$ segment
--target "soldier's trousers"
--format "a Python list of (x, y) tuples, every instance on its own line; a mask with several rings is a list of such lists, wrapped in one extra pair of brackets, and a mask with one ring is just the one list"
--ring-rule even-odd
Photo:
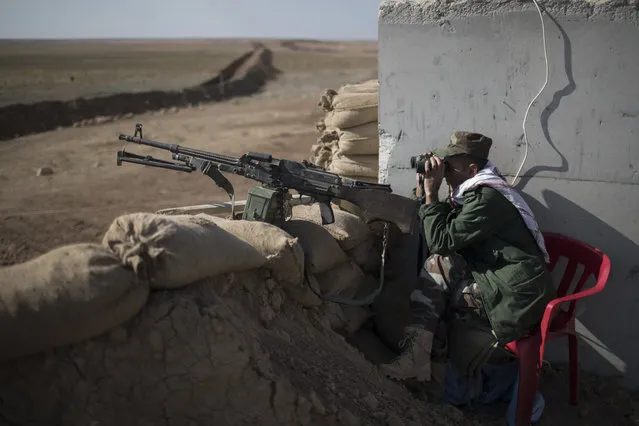
[(413, 289), (410, 295), (411, 325), (422, 327), (434, 333), (431, 360), (435, 363), (441, 363), (449, 360), (459, 369), (459, 373), (467, 376), (475, 374), (477, 369), (485, 362), (496, 346), (497, 341), (483, 306), (481, 294), (479, 289), (462, 257), (457, 255), (445, 256), (431, 255), (426, 260), (421, 271), (418, 288)]

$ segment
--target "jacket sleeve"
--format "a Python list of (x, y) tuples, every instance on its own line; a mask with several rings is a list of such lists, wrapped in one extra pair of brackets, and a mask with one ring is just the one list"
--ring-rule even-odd
[(415, 186), (412, 190), (411, 197), (411, 199), (417, 200), (421, 206), (425, 201), (425, 196), (421, 195), (423, 196), (418, 197), (416, 194), (416, 192), (417, 188)]
[(442, 255), (447, 255), (458, 251), (491, 235), (507, 222), (515, 217), (516, 209), (500, 194), (495, 189), (483, 187), (465, 195), (463, 206), (457, 215), (452, 217), (451, 213), (453, 209), (447, 202), (441, 202), (420, 206), (419, 215), (423, 225), (426, 242), (431, 252)]

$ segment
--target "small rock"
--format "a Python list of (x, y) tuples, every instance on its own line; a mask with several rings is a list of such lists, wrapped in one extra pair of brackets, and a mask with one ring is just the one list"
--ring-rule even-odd
[(124, 118), (132, 118), (134, 114), (132, 113), (126, 113), (124, 116)]
[(44, 167), (37, 169), (36, 174), (38, 176), (46, 176), (54, 174), (52, 168), (48, 167)]
[(313, 411), (318, 414), (322, 416), (326, 414), (326, 409), (325, 407), (319, 398), (315, 391), (312, 391), (310, 395), (310, 401), (313, 407)]
[(97, 161), (93, 163), (93, 167), (96, 168), (98, 168), (102, 166), (102, 163), (99, 161)]
[(388, 426), (405, 426), (404, 422), (395, 414), (391, 414), (387, 417), (386, 421)]
[(170, 113), (174, 113), (178, 112), (178, 108), (176, 107), (171, 107), (169, 110)]

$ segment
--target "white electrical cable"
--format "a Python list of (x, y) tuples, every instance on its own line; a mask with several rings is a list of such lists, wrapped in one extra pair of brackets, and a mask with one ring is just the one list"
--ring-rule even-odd
[(525, 147), (524, 157), (520, 166), (511, 183), (512, 186), (517, 179), (525, 163), (527, 158), (529, 142), (528, 143), (526, 128), (526, 121), (530, 108), (544, 90), (548, 82), (549, 76), (549, 63), (546, 43), (545, 26), (542, 13), (537, 0), (532, 0), (536, 7), (540, 18), (542, 29), (542, 37), (544, 50), (545, 64), (545, 82), (535, 97), (530, 102), (526, 110), (522, 124)]

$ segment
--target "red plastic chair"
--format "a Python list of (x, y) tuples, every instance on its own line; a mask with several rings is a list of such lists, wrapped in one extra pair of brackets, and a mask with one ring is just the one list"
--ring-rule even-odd
[[(568, 337), (569, 348), (570, 404), (578, 405), (578, 338), (575, 331), (575, 313), (577, 300), (599, 293), (604, 289), (610, 272), (611, 264), (609, 257), (598, 249), (572, 238), (555, 233), (545, 232), (544, 235), (546, 247), (550, 258), (549, 270), (552, 271), (561, 257), (566, 257), (568, 261), (563, 276), (557, 289), (557, 298), (551, 301), (546, 308), (540, 326), (535, 333), (527, 337), (507, 344), (506, 348), (518, 356), (520, 362), (519, 373), (519, 383), (516, 418), (516, 425), (529, 425), (539, 381), (539, 375), (543, 361), (545, 345), (547, 341), (563, 337)], [(584, 269), (572, 293), (568, 294), (569, 288), (574, 279), (579, 264), (583, 265)], [(593, 287), (582, 290), (585, 283), (592, 274), (598, 279)], [(559, 308), (563, 303), (567, 303), (567, 309)]]

